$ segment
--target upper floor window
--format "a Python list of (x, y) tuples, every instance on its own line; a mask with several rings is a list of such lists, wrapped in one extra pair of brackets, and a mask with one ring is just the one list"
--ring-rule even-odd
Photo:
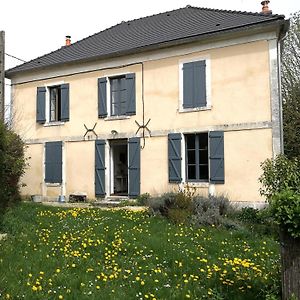
[(64, 122), (69, 121), (69, 84), (63, 84), (59, 85), (45, 87), (38, 87), (37, 90), (36, 121), (41, 124), (53, 122)]
[(205, 109), (210, 107), (210, 103), (209, 90), (210, 89), (209, 82), (209, 59), (204, 60), (190, 61), (184, 62), (180, 64), (180, 100), (181, 98), (180, 108), (184, 110), (191, 110), (204, 108)]
[(135, 77), (134, 73), (117, 76), (98, 78), (98, 114), (99, 118), (120, 116), (135, 115), (136, 113), (136, 98)]
[(56, 87), (51, 87), (49, 88), (50, 100), (50, 111), (49, 120), (50, 122), (57, 121), (61, 121), (61, 86), (54, 86)]

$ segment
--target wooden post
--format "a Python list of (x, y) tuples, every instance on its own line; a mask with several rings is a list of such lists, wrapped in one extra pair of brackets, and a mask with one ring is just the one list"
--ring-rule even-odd
[(4, 121), (5, 109), (5, 91), (4, 86), (5, 88), (5, 69), (4, 65), (5, 51), (5, 38), (4, 31), (0, 31), (0, 120)]
[(285, 300), (293, 299), (292, 296), (293, 294), (296, 298), (295, 299), (300, 299), (300, 238), (295, 239), (290, 236), (287, 232), (281, 231), (280, 237), (281, 243), (281, 248), (282, 270), (282, 299)]

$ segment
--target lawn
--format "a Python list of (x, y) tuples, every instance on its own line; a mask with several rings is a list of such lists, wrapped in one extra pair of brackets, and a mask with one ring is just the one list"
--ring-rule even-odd
[(7, 239), (0, 241), (0, 298), (5, 299), (231, 299), (271, 299), (267, 295), (278, 290), (279, 274), (279, 244), (270, 237), (258, 237), (245, 232), (228, 230), (211, 227), (198, 228), (170, 223), (165, 218), (149, 216), (146, 212), (136, 212), (125, 210), (76, 209), (51, 208), (36, 204), (21, 204), (6, 214), (2, 230), (8, 233)]

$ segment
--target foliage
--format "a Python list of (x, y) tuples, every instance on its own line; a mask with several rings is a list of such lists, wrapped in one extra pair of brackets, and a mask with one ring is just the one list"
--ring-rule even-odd
[(300, 194), (288, 189), (280, 192), (273, 195), (270, 200), (270, 206), (274, 216), (276, 222), (280, 225), (282, 229), (286, 230), (292, 237), (296, 238), (300, 238)]
[(282, 68), (281, 72), (283, 101), (283, 117), (284, 139), (285, 154), (290, 158), (298, 157), (300, 160), (300, 146), (299, 148), (300, 140), (300, 12), (296, 12), (290, 19), (290, 29), (283, 41), (282, 58)]
[(173, 224), (160, 216), (150, 217), (145, 213), (126, 210), (103, 210), (88, 208), (76, 208), (68, 209), (49, 207), (34, 203), (23, 203), (7, 211), (5, 217), (5, 229), (8, 233), (8, 239), (0, 241), (1, 252), (0, 267), (0, 299), (139, 299), (201, 299), (246, 300), (265, 299), (280, 292), (272, 287), (280, 279), (279, 268), (279, 245), (274, 239), (267, 237), (254, 237), (238, 231), (234, 232), (210, 226), (206, 227), (198, 227)]
[(268, 159), (264, 161), (261, 165), (263, 172), (259, 179), (262, 186), (260, 190), (261, 195), (262, 195), (269, 199), (274, 195), (288, 188), (300, 193), (300, 165), (298, 159), (296, 158), (289, 160), (286, 156), (282, 155), (278, 155), (275, 159)]
[(138, 205), (142, 206), (147, 205), (148, 201), (150, 198), (150, 194), (148, 193), (144, 193), (140, 195), (136, 198), (136, 202), (137, 200)]
[(24, 145), (20, 137), (15, 133), (11, 130), (6, 127), (1, 121), (0, 124), (0, 188), (0, 211), (4, 211), (5, 208), (16, 202), (20, 201), (19, 190), (19, 182), (20, 178), (24, 173), (26, 162), (24, 156)]

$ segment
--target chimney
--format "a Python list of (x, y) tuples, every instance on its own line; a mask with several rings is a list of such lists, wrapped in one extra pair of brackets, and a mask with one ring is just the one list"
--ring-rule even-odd
[(70, 46), (71, 44), (71, 36), (68, 35), (64, 38), (66, 38), (65, 42), (65, 46)]
[(268, 5), (270, 2), (269, 0), (265, 0), (261, 2), (262, 8), (262, 9), (261, 13), (266, 15), (271, 14), (272, 14), (272, 10), (270, 10)]

